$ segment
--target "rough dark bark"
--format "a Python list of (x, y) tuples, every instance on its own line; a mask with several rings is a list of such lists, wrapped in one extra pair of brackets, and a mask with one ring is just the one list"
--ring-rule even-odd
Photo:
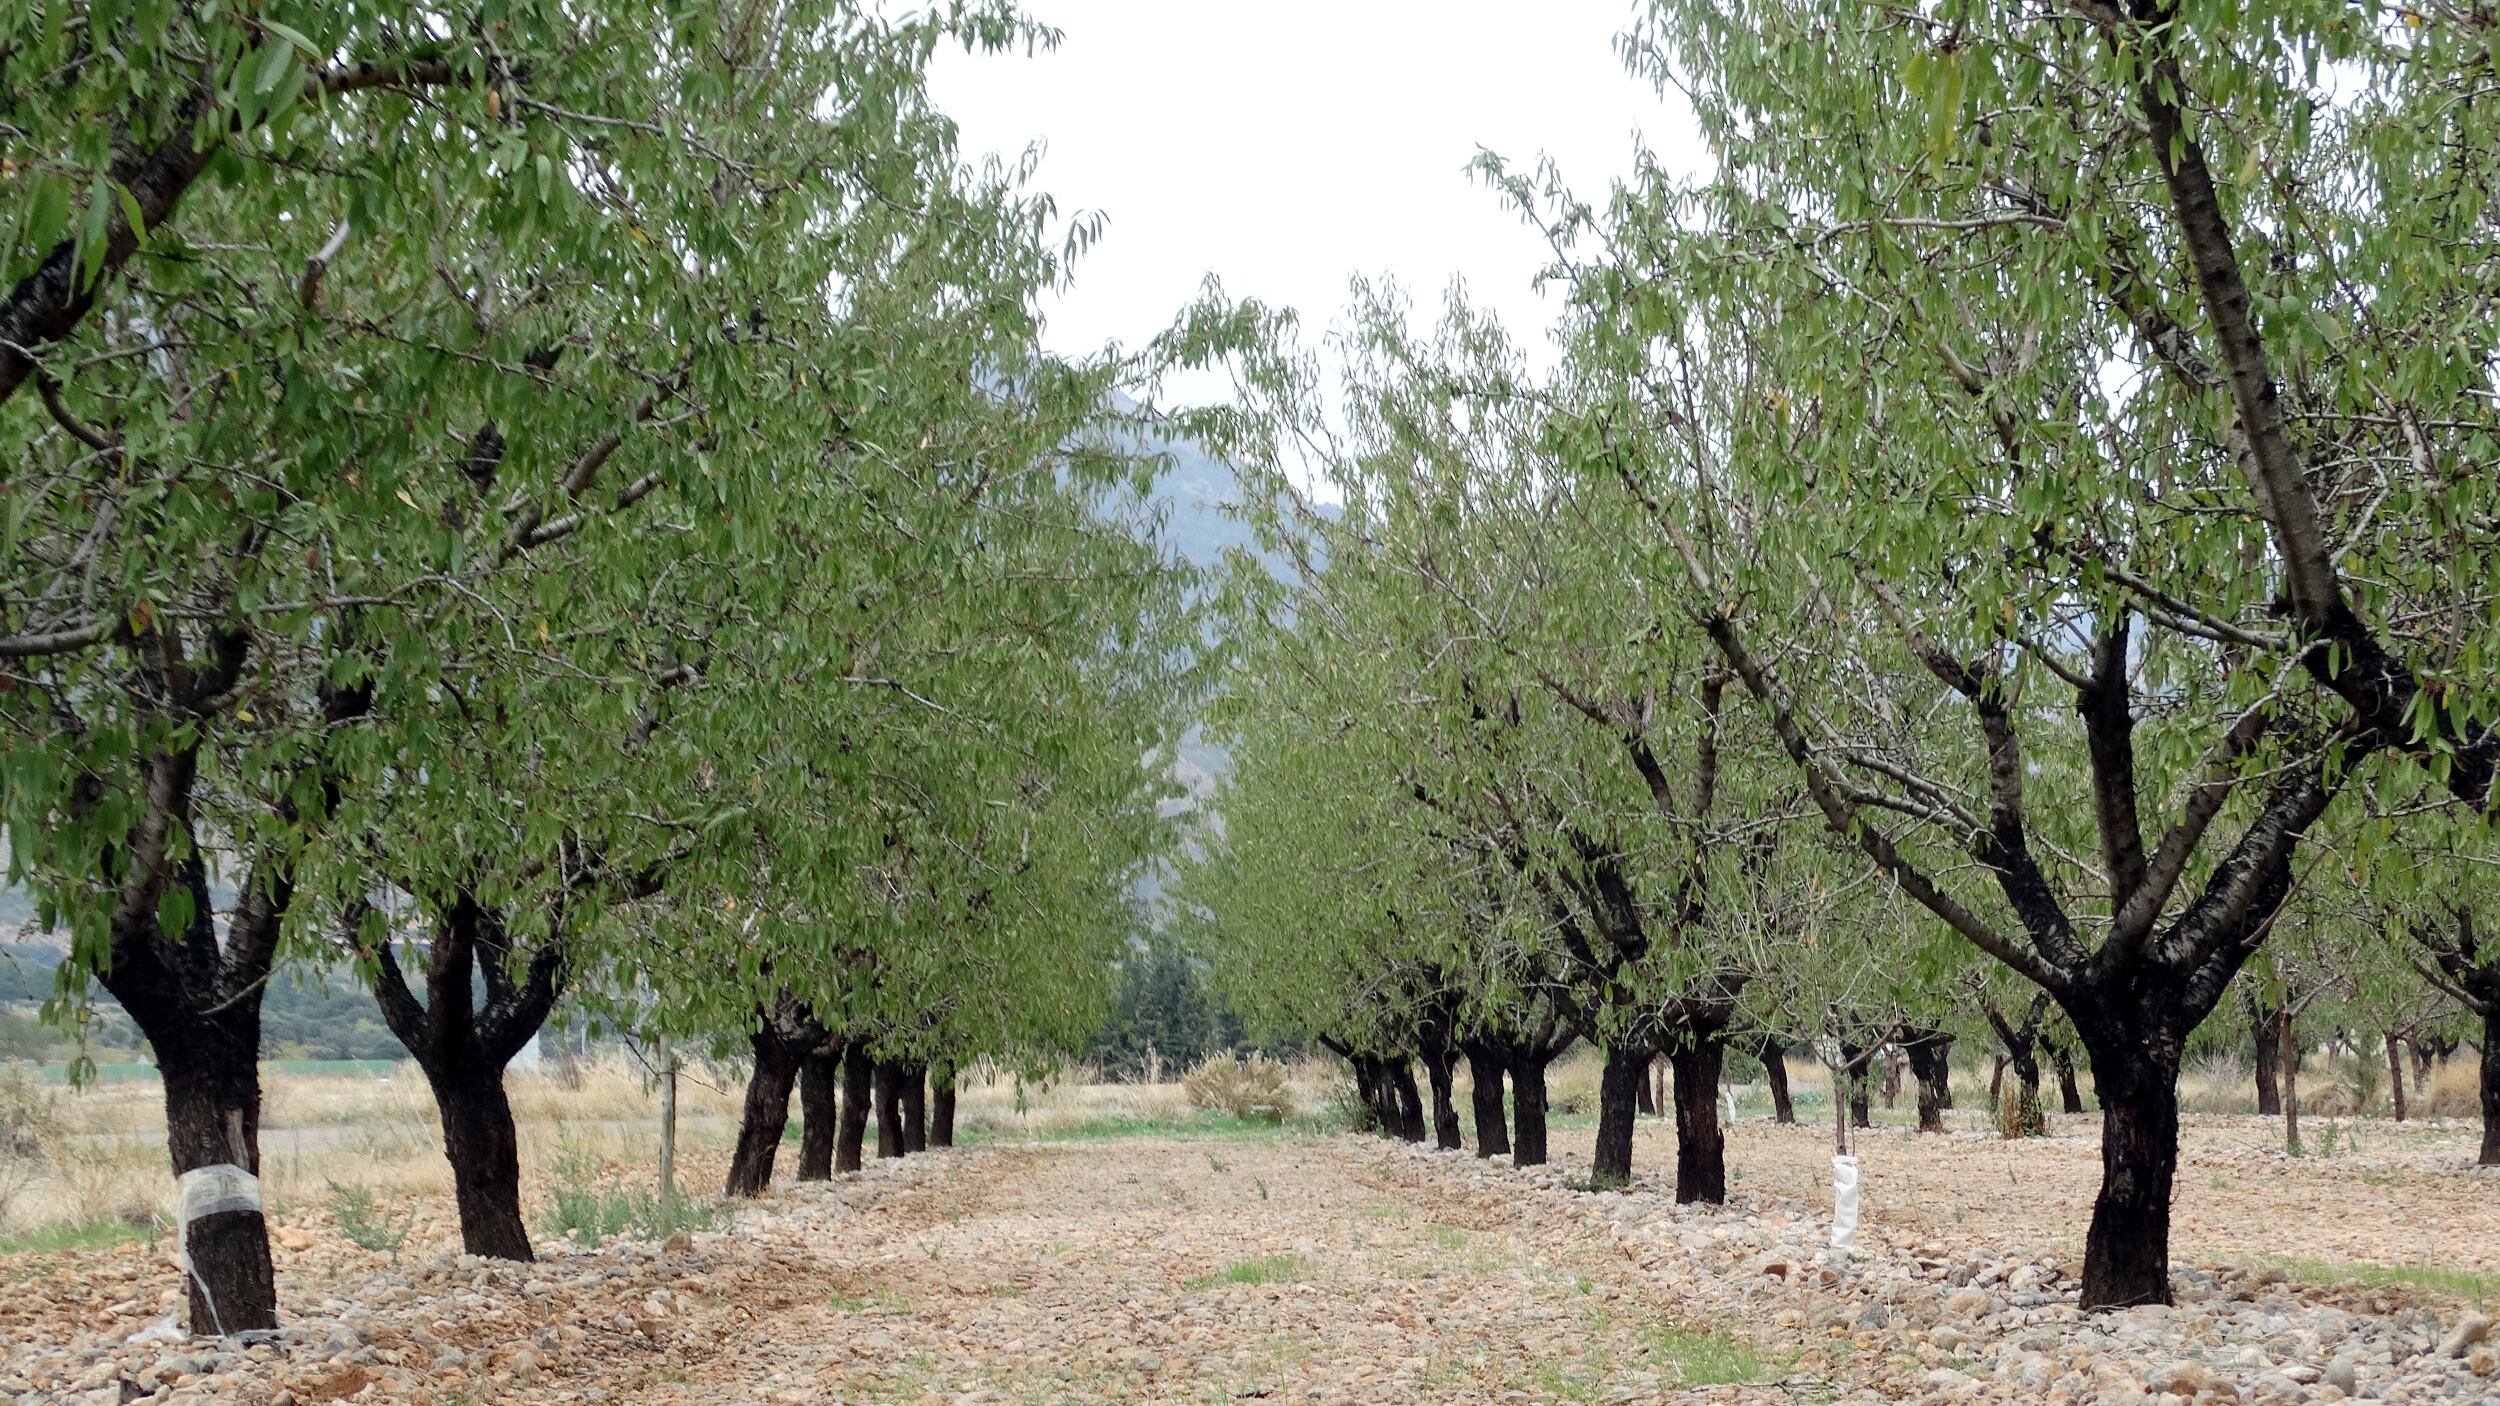
[(787, 1123), (789, 1100), (799, 1072), (800, 1058), (768, 1025), (751, 1036), (753, 1067), (745, 1094), (742, 1116), (725, 1187), (727, 1196), (746, 1198), (761, 1197), (769, 1188), (779, 1145)]
[(1515, 1167), (1542, 1166), (1548, 1159), (1546, 1064), (1530, 1058), (1515, 1060), (1511, 1068), (1513, 1121), (1512, 1154)]
[(1463, 1136), (1453, 1097), (1456, 1050), (1445, 1044), (1426, 1050), (1424, 1058), (1430, 1095), (1430, 1121), (1436, 1146), (1443, 1150), (1457, 1150), (1463, 1148)]
[(2484, 1012), (2479, 1074), (2479, 1091), (2482, 1122), (2482, 1138), (2478, 1158), (2478, 1166), (2500, 1166), (2500, 1003), (2495, 1003)]
[(2087, 1112), (2077, 1081), (2077, 1071), (2072, 1050), (2063, 1042), (2048, 1045), (2060, 1089), (2062, 1112), (2073, 1116)]
[(1764, 1039), (1756, 1049), (1756, 1055), (1764, 1070), (1773, 1105), (1775, 1124), (1794, 1125), (1797, 1120), (1791, 1095), (1784, 1047), (1776, 1039)]
[(1644, 1064), (1637, 1094), (1637, 1112), (1644, 1116), (1657, 1116), (1660, 1111), (1652, 1077), (1654, 1061)]
[(866, 1128), (873, 1098), (872, 1085), (873, 1062), (863, 1046), (855, 1044), (846, 1051), (841, 1066), (842, 1094), (833, 1170), (838, 1173), (861, 1171)]
[(1720, 1205), (1726, 1198), (1724, 1139), (1717, 1096), (1724, 1064), (1724, 1038), (1715, 1031), (1704, 1031), (1670, 1051), (1677, 1148), (1676, 1199), (1679, 1204), (1698, 1202)]
[(1841, 1046), (1844, 1061), (1840, 1086), (1835, 1087), (1834, 1098), (1846, 1097), (1849, 1109), (1850, 1127), (1857, 1129), (1871, 1128), (1867, 1067), (1873, 1052), (1865, 1047), (1844, 1041)]
[(805, 1056), (799, 1068), (799, 1095), (802, 1125), (797, 1178), (800, 1182), (829, 1180), (833, 1174), (834, 1151), (838, 1134), (840, 1070), (844, 1053), (838, 1049), (820, 1049)]
[(905, 1154), (903, 1123), (901, 1108), (902, 1066), (895, 1061), (879, 1060), (874, 1066), (874, 1098), (877, 1132), (876, 1156), (880, 1159), (898, 1158)]
[(1599, 1118), (1592, 1160), (1591, 1183), (1603, 1187), (1623, 1186), (1631, 1180), (1633, 1143), (1640, 1091), (1646, 1084), (1649, 1065), (1655, 1050), (1644, 1042), (1612, 1045), (1606, 1051), (1599, 1092)]
[(2134, 1050), (2093, 1048), (2093, 1066), (2103, 1114), (2103, 1178), (2087, 1233), (2081, 1301), (2086, 1308), (2102, 1310), (2171, 1302), (2168, 1262), (2170, 1215), (2177, 1160), (2178, 1109), (2176, 1061), (2147, 1056), (2140, 1046)]
[(2390, 1087), (2394, 1122), (2406, 1122), (2408, 1112), (2405, 1085), (2405, 1075), (2401, 1036), (2389, 1031), (2384, 1038), (2385, 1053), (2391, 1080)]
[(1423, 1104), (1419, 1089), (1414, 1077), (1412, 1060), (1403, 1055), (1398, 1055), (1385, 1062), (1384, 1071), (1397, 1114), (1396, 1135), (1403, 1141), (1417, 1143), (1424, 1141), (1427, 1134)]
[[(386, 1023), (422, 1070), (437, 1103), (466, 1253), (525, 1262), (535, 1259), (522, 1210), (516, 1132), (503, 1082), (507, 1065), (544, 1023), (561, 990), (565, 952), (561, 927), (547, 934), (523, 971), (512, 970), (513, 946), (503, 915), (462, 890), (437, 912), (424, 971), (424, 1001), (420, 1004), (394, 951), (386, 945), (374, 951), (374, 996)], [(482, 977), (486, 1000), (478, 1004), (473, 989)]]
[(1471, 1100), (1476, 1137), (1476, 1155), (1484, 1158), (1509, 1154), (1510, 1146), (1503, 1092), (1504, 1070), (1500, 1055), (1489, 1047), (1471, 1046), (1466, 1051), (1472, 1082)]
[(903, 1066), (901, 1070), (900, 1097), (903, 1149), (906, 1154), (923, 1153), (928, 1149), (926, 1065), (915, 1062)]
[(1947, 1131), (1943, 1115), (1950, 1106), (1950, 1048), (1954, 1037), (1949, 1033), (1930, 1030), (1915, 1030), (1905, 1035), (1902, 1044), (1917, 1089), (1918, 1130), (1922, 1133), (1943, 1133)]
[(472, 1255), (526, 1262), (535, 1259), (522, 1210), (517, 1134), (500, 1066), (457, 1082), (430, 1079), (444, 1130), (446, 1156), (452, 1169), (464, 1251)]
[(2258, 1114), (2262, 1116), (2280, 1116), (2282, 1109), (2279, 1074), (2282, 1008), (2266, 1008), (2251, 1000), (2254, 1078)]
[[(164, 1056), (166, 1045), (152, 1037), (164, 1088), (169, 1152), (176, 1175), (221, 1164), (238, 1166), (257, 1177), (257, 1139), (260, 1099), (255, 1050), (236, 1050), (230, 1045), (193, 1048), (169, 1063)], [(189, 1322), (193, 1332), (225, 1334), (276, 1327), (276, 1289), (264, 1212), (235, 1209), (202, 1216), (184, 1228), (184, 1247), (192, 1266), (187, 1286)]]
[(930, 1101), (927, 1140), (930, 1147), (949, 1148), (954, 1147), (956, 1100), (955, 1070), (949, 1065), (935, 1067), (930, 1075)]

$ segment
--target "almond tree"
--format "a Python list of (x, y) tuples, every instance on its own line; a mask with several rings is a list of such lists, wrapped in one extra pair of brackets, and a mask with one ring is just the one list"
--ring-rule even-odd
[[(1561, 202), (1548, 221), (1594, 327), (1585, 355), (1621, 376), (1622, 404), (1590, 419), (1578, 441), (1585, 473), (1620, 483), (1668, 544), (1694, 620), (1756, 700), (1829, 824), (1904, 892), (2064, 1008), (2089, 1052), (2104, 1111), (2103, 1183), (2085, 1245), (2084, 1306), (2165, 1302), (2180, 1048), (2258, 947), (2314, 853), (2312, 830), (2364, 767), (2419, 767), (2473, 810), (2490, 808), (2500, 709), (2488, 684), (2495, 411), (2488, 340), (2472, 336), (2494, 230), (2487, 195), (2496, 147), (2480, 22), (2464, 11), (2088, 4), (2051, 8), (1977, 2), (1909, 11), (1804, 0), (1734, 15), (1709, 4), (1661, 3), (1627, 47), (1637, 67), (1691, 95), (1716, 168), (1690, 185), (1653, 170), (1602, 213)], [(1903, 702), (1929, 696), (1955, 710), (1950, 748), (1904, 735)]]
[[(898, 22), (838, 2), (681, 11), (536, 3), (419, 15), (389, 5), (86, 5), (59, 0), (0, 19), (19, 185), (0, 312), (0, 424), (14, 455), (0, 633), (12, 871), (71, 938), (64, 993), (99, 979), (148, 1034), (165, 1079), (171, 1163), (184, 1182), (193, 1327), (230, 1333), (275, 1323), (275, 1291), (256, 1189), (258, 1001), (281, 949), (303, 926), (295, 901), (378, 829), (377, 784), (441, 762), (424, 715), (446, 687), (571, 644), (566, 609), (612, 561), (608, 528), (674, 501), (680, 526), (717, 548), (767, 533), (779, 488), (812, 472), (826, 435), (880, 394), (876, 344), (842, 335), (842, 293), (895, 256), (879, 212), (915, 205), (953, 180), (951, 129), (926, 103), (920, 72), (939, 41), (1005, 44), (1035, 37), (1003, 9), (969, 6)], [(456, 891), (457, 846), (394, 856), (434, 870), (419, 888)], [(221, 877), (232, 878), (232, 912), (211, 912)]]

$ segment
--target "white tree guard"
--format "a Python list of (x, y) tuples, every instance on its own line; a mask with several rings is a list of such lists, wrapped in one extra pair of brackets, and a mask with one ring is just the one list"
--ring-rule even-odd
[(1831, 1242), (1834, 1247), (1845, 1251), (1853, 1246), (1859, 1220), (1859, 1158), (1837, 1154), (1833, 1159), (1834, 1177), (1834, 1215)]

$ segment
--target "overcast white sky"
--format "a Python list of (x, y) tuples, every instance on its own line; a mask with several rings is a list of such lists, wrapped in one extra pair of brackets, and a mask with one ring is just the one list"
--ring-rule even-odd
[(1427, 307), (1455, 274), (1527, 344), (1539, 345), (1553, 305), (1530, 287), (1545, 250), (1514, 212), (1465, 168), (1481, 146), (1524, 166), (1543, 154), (1558, 159), (1573, 187), (1593, 199), (1630, 168), (1636, 135), (1680, 166), (1699, 148), (1689, 118), (1623, 69), (1612, 42), (1635, 14), (1630, 0), (1028, 0), (1029, 13), (1065, 34), (1058, 50), (1032, 58), (944, 56), (935, 69), (936, 97), (961, 123), (965, 156), (1013, 155), (1037, 140), (1047, 146), (1037, 181), (1067, 213), (1092, 209), (1108, 216), (1107, 234), (1078, 269), (1074, 289), (1050, 308), (1052, 346), (1074, 353), (1114, 339), (1133, 347), (1163, 328), (1213, 271), (1231, 294), (1296, 307), (1313, 334), (1337, 319), (1351, 273), (1392, 276)]

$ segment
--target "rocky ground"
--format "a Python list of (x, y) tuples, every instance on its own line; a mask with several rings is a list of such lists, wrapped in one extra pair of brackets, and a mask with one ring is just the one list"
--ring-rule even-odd
[[(556, 1247), (536, 1266), (501, 1266), (447, 1254), (431, 1226), (398, 1261), (346, 1245), (318, 1211), (283, 1219), (278, 1250), (289, 1324), (276, 1341), (230, 1350), (205, 1342), (128, 1342), (172, 1305), (174, 1285), (157, 1246), (0, 1261), (0, 1400), (121, 1406), (132, 1401), (499, 1403), (808, 1403), (1936, 1401), (2083, 1403), (2500, 1402), (2490, 1323), (2470, 1300), (2485, 1281), (2322, 1287), (2250, 1258), (2253, 1253), (2475, 1270), (2500, 1254), (2500, 1185), (2428, 1146), (2378, 1162), (2268, 1161), (2233, 1119), (2192, 1129), (2182, 1194), (2180, 1306), (2087, 1319), (2071, 1308), (2076, 1187), (2088, 1205), (2093, 1150), (2083, 1137), (2010, 1149), (1983, 1139), (1868, 1138), (1869, 1221), (1847, 1262), (1824, 1250), (1828, 1206), (1814, 1194), (1828, 1149), (1816, 1130), (1743, 1128), (1730, 1151), (1744, 1175), (1728, 1208), (1676, 1208), (1661, 1184), (1603, 1196), (1572, 1189), (1574, 1164), (1532, 1171), (1356, 1138), (1122, 1142), (946, 1152), (883, 1165), (836, 1184), (784, 1188), (722, 1230), (594, 1248)], [(1643, 1165), (1659, 1166), (1663, 1134), (1644, 1132)]]

